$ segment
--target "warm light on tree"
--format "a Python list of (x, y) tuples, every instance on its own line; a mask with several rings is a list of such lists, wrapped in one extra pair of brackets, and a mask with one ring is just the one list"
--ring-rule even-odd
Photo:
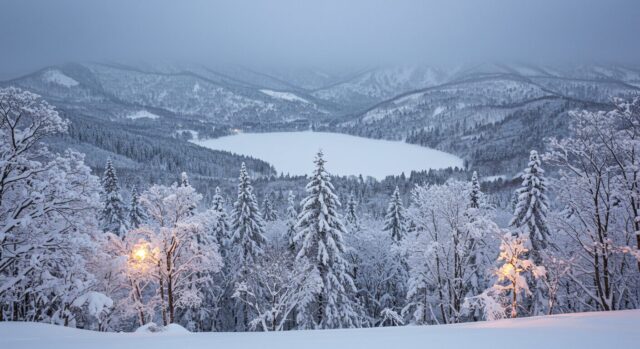
[(134, 263), (139, 264), (148, 261), (152, 254), (149, 244), (146, 242), (141, 242), (135, 245), (134, 245), (131, 251), (131, 258)]
[(141, 247), (134, 251), (134, 256), (137, 260), (142, 261), (144, 261), (147, 255), (147, 252), (145, 248)]
[(493, 287), (503, 292), (507, 292), (511, 293), (511, 317), (517, 317), (518, 301), (518, 297), (520, 293), (530, 294), (524, 272), (531, 272), (532, 276), (536, 278), (543, 277), (546, 273), (544, 267), (535, 265), (532, 261), (526, 258), (526, 254), (530, 250), (525, 247), (528, 241), (526, 235), (519, 234), (515, 236), (508, 232), (502, 239), (498, 260), (505, 263), (497, 269), (498, 283)]

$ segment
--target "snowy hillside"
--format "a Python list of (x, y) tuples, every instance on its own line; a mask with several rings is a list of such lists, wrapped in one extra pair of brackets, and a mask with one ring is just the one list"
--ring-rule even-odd
[(357, 75), (351, 79), (344, 81), (319, 89), (312, 94), (321, 99), (329, 100), (348, 105), (351, 104), (361, 105), (387, 99), (402, 93), (413, 90), (427, 87), (442, 83), (446, 81), (446, 74), (439, 70), (431, 67), (423, 67), (416, 66), (412, 67), (398, 67), (374, 69)]
[[(194, 135), (206, 139), (229, 135), (238, 131), (253, 132), (301, 131), (310, 129), (392, 140), (401, 140), (454, 154), (487, 175), (507, 173), (514, 174), (523, 164), (517, 160), (525, 157), (531, 148), (541, 148), (544, 137), (567, 135), (567, 112), (576, 109), (608, 110), (613, 97), (629, 98), (640, 93), (640, 70), (632, 67), (593, 65), (569, 66), (536, 66), (525, 64), (482, 64), (443, 69), (426, 66), (395, 66), (327, 73), (313, 68), (257, 69), (228, 65), (207, 66), (181, 63), (110, 64), (92, 63), (73, 63), (44, 69), (0, 85), (14, 85), (39, 94), (62, 111), (76, 124), (100, 120), (103, 124), (95, 132), (106, 133), (109, 129), (128, 130), (139, 126), (142, 132), (157, 135), (173, 135), (173, 143), (191, 139)], [(102, 139), (113, 139), (114, 135), (86, 136), (80, 130), (72, 135), (88, 153), (112, 152), (113, 148), (97, 142)], [(111, 157), (125, 155), (121, 149)], [(120, 132), (114, 136), (120, 138), (126, 136)], [(106, 159), (101, 155), (98, 164)]]
[(182, 333), (176, 330), (163, 333), (102, 333), (73, 329), (38, 323), (18, 323), (6, 322), (0, 323), (0, 348), (29, 349), (132, 348), (138, 349), (189, 348), (266, 348), (291, 349), (390, 348), (415, 348), (419, 347), (443, 349), (452, 348), (492, 349), (506, 346), (520, 349), (535, 348), (634, 348), (640, 340), (637, 325), (640, 321), (640, 310), (628, 311), (572, 314), (454, 325), (393, 327), (366, 329), (303, 331), (269, 333)]
[(298, 118), (315, 118), (327, 114), (327, 110), (290, 91), (298, 91), (297, 87), (273, 81), (266, 78), (260, 80), (239, 69), (232, 72), (240, 77), (232, 76), (199, 66), (179, 65), (153, 65), (137, 66), (91, 63), (74, 63), (48, 69), (41, 73), (35, 73), (4, 83), (25, 88), (41, 95), (57, 105), (88, 113), (95, 113), (97, 117), (119, 117), (123, 114), (132, 114), (143, 108), (157, 109), (162, 114), (167, 114), (182, 119), (187, 117), (212, 122), (230, 122), (234, 123), (262, 121), (280, 121)]

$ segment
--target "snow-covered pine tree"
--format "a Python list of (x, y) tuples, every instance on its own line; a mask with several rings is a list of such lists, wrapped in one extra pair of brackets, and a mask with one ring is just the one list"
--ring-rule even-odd
[(251, 264), (255, 263), (257, 258), (263, 254), (263, 246), (266, 242), (264, 235), (264, 225), (253, 190), (249, 176), (246, 169), (246, 165), (242, 163), (239, 177), (238, 192), (238, 196), (237, 200), (234, 204), (232, 215), (232, 238), (234, 247), (241, 261), (243, 267), (247, 267)]
[(113, 166), (111, 159), (108, 159), (102, 180), (103, 194), (103, 206), (101, 214), (101, 224), (104, 232), (111, 232), (121, 237), (125, 235), (128, 228), (126, 218), (125, 205), (120, 194), (120, 190), (117, 176), (115, 168)]
[(350, 268), (343, 256), (346, 249), (342, 236), (346, 233), (345, 227), (339, 218), (338, 209), (340, 204), (330, 180), (330, 176), (325, 170), (323, 154), (320, 150), (314, 162), (316, 166), (310, 181), (306, 186), (307, 196), (301, 203), (302, 208), (296, 227), (298, 231), (295, 238), (296, 244), (300, 247), (296, 259), (300, 262), (308, 262), (309, 268), (308, 273), (318, 273), (322, 281), (321, 290), (314, 295), (315, 300), (298, 309), (297, 318), (299, 328), (328, 328), (357, 327), (361, 324), (358, 306), (353, 297), (355, 290), (354, 282), (348, 272)]
[(404, 209), (398, 186), (396, 186), (389, 203), (385, 219), (383, 230), (390, 233), (392, 240), (397, 243), (401, 241), (406, 232), (406, 219)]
[(480, 208), (480, 199), (481, 195), (480, 184), (478, 178), (477, 172), (475, 170), (472, 175), (471, 182), (471, 188), (469, 200), (470, 200), (469, 207), (472, 208), (476, 209)]
[(180, 182), (179, 186), (186, 187), (190, 186), (188, 175), (187, 176), (186, 172), (182, 172), (181, 175)]
[[(547, 224), (548, 202), (546, 194), (546, 181), (544, 177), (544, 171), (541, 167), (541, 161), (536, 150), (531, 150), (528, 166), (523, 172), (522, 177), (523, 182), (520, 188), (516, 190), (517, 200), (516, 206), (513, 217), (510, 223), (511, 226), (517, 228), (516, 233), (520, 230), (525, 231), (531, 247), (528, 251), (528, 257), (532, 260), (535, 265), (543, 266), (543, 260), (541, 252), (546, 248), (549, 235), (549, 229)], [(546, 313), (545, 308), (547, 305), (548, 294), (542, 281), (537, 278), (530, 277), (528, 280), (532, 296), (528, 305), (531, 315), (542, 315)]]
[[(239, 286), (251, 282), (250, 277), (255, 265), (259, 263), (259, 258), (264, 255), (264, 247), (266, 243), (266, 239), (264, 233), (264, 222), (261, 216), (246, 167), (245, 163), (242, 163), (240, 171), (238, 189), (238, 196), (237, 200), (234, 204), (232, 215), (232, 239), (230, 248), (236, 260), (235, 271), (231, 271), (235, 274), (235, 284)], [(247, 306), (243, 305), (235, 313), (236, 320), (239, 325), (238, 329), (245, 330), (248, 328), (251, 315)]]
[(268, 194), (266, 194), (263, 203), (263, 219), (266, 221), (276, 221), (278, 217), (276, 212), (273, 207), (273, 205), (270, 198)]
[(349, 197), (347, 203), (346, 211), (345, 216), (345, 222), (350, 229), (354, 230), (359, 230), (359, 220), (357, 214), (357, 203), (354, 197), (353, 192)]
[[(182, 172), (181, 174), (181, 178), (178, 187), (191, 187), (188, 177), (187, 173), (186, 172)], [(189, 214), (191, 215), (195, 215), (196, 205), (191, 205), (189, 208)]]
[(219, 187), (216, 187), (215, 194), (212, 199), (212, 205), (211, 209), (218, 214), (218, 220), (215, 229), (215, 237), (222, 252), (224, 253), (224, 250), (230, 238), (230, 228), (228, 216), (225, 205), (226, 203), (224, 198), (221, 194), (221, 191)]
[(140, 206), (139, 199), (139, 194), (136, 186), (132, 189), (130, 206), (129, 211), (129, 226), (133, 229), (138, 228), (145, 222), (147, 218), (145, 213), (143, 207)]
[(286, 227), (285, 238), (289, 249), (292, 253), (296, 254), (296, 245), (294, 240), (296, 233), (296, 228), (298, 212), (297, 211), (295, 201), (295, 196), (292, 191), (289, 191), (287, 200), (288, 204), (286, 211)]
[(531, 150), (528, 166), (523, 172), (522, 177), (523, 181), (520, 188), (516, 190), (517, 200), (515, 211), (509, 226), (517, 228), (525, 227), (529, 235), (529, 239), (532, 247), (530, 254), (536, 264), (540, 265), (542, 261), (540, 255), (540, 251), (546, 248), (549, 231), (547, 224), (548, 200), (546, 194), (546, 182), (544, 176), (544, 171), (541, 167), (541, 161), (536, 150)]

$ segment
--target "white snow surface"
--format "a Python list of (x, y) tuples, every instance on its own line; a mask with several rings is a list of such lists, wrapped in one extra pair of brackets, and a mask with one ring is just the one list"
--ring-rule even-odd
[(435, 108), (433, 112), (432, 117), (434, 117), (440, 114), (446, 110), (446, 108), (442, 106), (439, 106)]
[(47, 82), (59, 85), (68, 88), (73, 87), (79, 85), (79, 82), (68, 76), (58, 70), (47, 70), (43, 75), (44, 80)]
[(264, 89), (262, 89), (259, 91), (271, 97), (278, 99), (294, 102), (310, 103), (309, 101), (294, 94), (289, 92), (283, 92)]
[(154, 119), (154, 120), (159, 118), (159, 116), (150, 112), (146, 110), (141, 110), (131, 114), (127, 115), (126, 117), (133, 120), (143, 118)]
[(463, 166), (463, 160), (448, 153), (399, 141), (379, 140), (334, 133), (303, 131), (305, 132), (243, 133), (235, 135), (206, 140), (192, 140), (198, 145), (212, 149), (229, 151), (238, 154), (251, 156), (269, 162), (280, 173), (295, 175), (307, 175), (312, 173), (314, 167), (313, 162), (316, 153), (320, 148), (324, 152), (327, 163), (326, 167), (329, 173), (336, 175), (362, 175), (382, 179), (389, 175), (399, 175), (403, 172), (408, 175), (412, 170), (424, 170)]
[(164, 326), (158, 325), (152, 322), (148, 323), (148, 324), (141, 326), (134, 331), (136, 333), (144, 333), (149, 334), (153, 333), (174, 334), (186, 334), (190, 332), (183, 327), (177, 324), (171, 324)]
[(635, 348), (640, 341), (640, 332), (636, 329), (640, 320), (640, 310), (572, 314), (449, 325), (392, 327), (360, 329), (275, 332), (221, 333), (190, 333), (182, 331), (171, 331), (151, 333), (106, 333), (81, 330), (46, 324), (18, 322), (0, 322), (0, 348), (23, 349), (81, 349), (88, 348), (99, 349), (116, 348), (123, 349), (228, 348), (245, 349), (266, 348), (289, 349), (340, 349), (435, 348), (439, 349), (458, 348), (488, 349), (503, 348), (531, 349), (550, 348)]

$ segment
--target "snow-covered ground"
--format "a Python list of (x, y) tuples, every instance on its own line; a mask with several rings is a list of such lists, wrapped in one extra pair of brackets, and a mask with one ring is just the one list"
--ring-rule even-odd
[(127, 115), (126, 117), (133, 120), (143, 118), (153, 119), (154, 120), (159, 118), (159, 116), (150, 112), (146, 110), (141, 110), (131, 114)]
[(74, 87), (80, 84), (74, 79), (66, 75), (58, 70), (47, 70), (43, 75), (44, 80), (47, 82), (59, 85), (67, 88)]
[(309, 103), (309, 101), (289, 92), (283, 92), (264, 89), (262, 89), (259, 91), (271, 97), (278, 99), (295, 102), (295, 101), (305, 103)]
[(156, 333), (143, 332), (133, 333), (101, 333), (74, 329), (45, 324), (4, 322), (0, 323), (0, 348), (15, 349), (81, 349), (88, 348), (99, 349), (114, 348), (123, 349), (230, 348), (325, 349), (430, 348), (437, 349), (458, 348), (481, 349), (511, 348), (522, 349), (589, 348), (612, 349), (637, 347), (640, 342), (640, 332), (637, 327), (640, 322), (640, 310), (627, 311), (573, 314), (455, 325), (423, 326), (338, 330), (296, 331), (272, 333), (253, 332), (247, 333), (185, 333), (178, 328)]
[(196, 140), (192, 142), (211, 149), (224, 150), (265, 160), (274, 166), (278, 172), (299, 175), (310, 174), (313, 169), (313, 159), (319, 148), (324, 151), (329, 173), (337, 175), (366, 175), (381, 179), (388, 175), (408, 174), (413, 170), (421, 170), (451, 167), (462, 167), (463, 161), (454, 155), (428, 148), (397, 141), (378, 140), (342, 134), (304, 131), (306, 132), (245, 133), (209, 140)]

